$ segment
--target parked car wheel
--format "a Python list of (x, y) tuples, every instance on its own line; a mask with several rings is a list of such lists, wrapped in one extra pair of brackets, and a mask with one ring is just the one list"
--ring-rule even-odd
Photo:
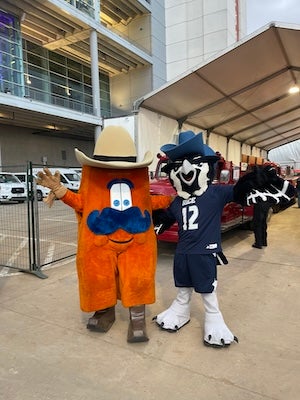
[(36, 193), (37, 201), (42, 201), (43, 199), (43, 195), (41, 191), (39, 190), (38, 189)]

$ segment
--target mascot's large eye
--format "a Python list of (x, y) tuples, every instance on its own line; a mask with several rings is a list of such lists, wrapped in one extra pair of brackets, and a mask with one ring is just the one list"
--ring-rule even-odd
[(203, 163), (202, 160), (203, 157), (199, 155), (195, 155), (197, 156), (194, 156), (190, 158), (188, 158), (188, 161), (192, 164), (200, 166), (202, 166)]
[(121, 211), (122, 211), (132, 206), (131, 190), (129, 186), (125, 183), (116, 183), (111, 186), (110, 190), (111, 208)]
[(178, 160), (173, 163), (172, 164), (172, 168), (175, 172), (179, 170), (178, 169), (182, 167), (183, 163), (183, 160)]

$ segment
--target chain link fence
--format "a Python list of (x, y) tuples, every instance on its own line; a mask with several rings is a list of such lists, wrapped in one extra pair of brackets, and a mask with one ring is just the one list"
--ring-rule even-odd
[[(41, 195), (41, 189), (36, 186), (33, 171), (44, 167), (28, 163), (27, 165), (13, 166), (0, 166), (0, 216), (1, 220), (0, 231), (0, 275), (11, 269), (32, 273), (41, 278), (47, 277), (43, 272), (43, 267), (75, 255), (77, 250), (77, 220), (74, 210), (60, 201), (55, 201), (51, 209), (41, 200), (45, 194)], [(25, 175), (24, 182), (14, 181), (14, 177), (21, 175)]]

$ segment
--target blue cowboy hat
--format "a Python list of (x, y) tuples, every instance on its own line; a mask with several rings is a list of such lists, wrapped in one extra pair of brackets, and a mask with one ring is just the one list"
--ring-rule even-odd
[(192, 131), (179, 132), (178, 144), (167, 144), (163, 145), (160, 149), (162, 151), (168, 156), (171, 161), (179, 160), (185, 158), (189, 156), (194, 156), (199, 155), (203, 157), (202, 161), (211, 162), (216, 162), (219, 158), (213, 150), (207, 145), (203, 143), (202, 132), (196, 134)]

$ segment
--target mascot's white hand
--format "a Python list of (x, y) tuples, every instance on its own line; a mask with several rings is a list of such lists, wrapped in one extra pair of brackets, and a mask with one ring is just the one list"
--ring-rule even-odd
[(229, 329), (225, 323), (222, 314), (219, 309), (218, 304), (216, 292), (206, 294), (202, 294), (205, 310), (204, 333), (204, 344), (208, 346), (215, 347), (219, 347), (217, 348), (228, 346), (234, 342), (238, 342), (238, 340)]

